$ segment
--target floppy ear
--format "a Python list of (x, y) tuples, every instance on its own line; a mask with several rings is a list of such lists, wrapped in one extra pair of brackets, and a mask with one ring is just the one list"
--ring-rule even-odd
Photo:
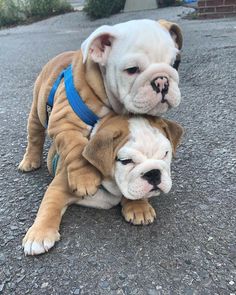
[(163, 129), (166, 134), (167, 138), (169, 139), (171, 143), (173, 148), (173, 153), (175, 157), (177, 147), (179, 144), (181, 139), (184, 132), (184, 130), (182, 126), (175, 122), (170, 120), (165, 119), (161, 119), (166, 123), (163, 125)]
[(114, 33), (114, 28), (110, 26), (104, 25), (95, 30), (86, 40), (82, 43), (81, 48), (83, 56), (83, 63), (85, 63), (87, 59), (89, 54), (90, 54), (91, 58), (95, 63), (99, 63), (103, 66), (105, 65), (109, 54), (111, 50), (112, 44), (115, 38)]
[(101, 172), (104, 177), (109, 177), (111, 174), (113, 165), (115, 158), (115, 150), (114, 152), (115, 146), (115, 142), (119, 137), (121, 134), (120, 132), (116, 130), (117, 131), (107, 130), (106, 128), (98, 132), (92, 137), (82, 153), (83, 157), (87, 160)]
[(169, 31), (169, 32), (176, 44), (178, 49), (180, 50), (182, 48), (183, 42), (183, 37), (181, 28), (176, 24), (163, 19), (158, 21), (158, 23), (163, 27)]

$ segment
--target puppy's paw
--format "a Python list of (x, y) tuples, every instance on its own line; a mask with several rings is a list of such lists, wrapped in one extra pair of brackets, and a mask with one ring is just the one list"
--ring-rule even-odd
[(33, 225), (28, 231), (25, 236), (22, 242), (22, 247), (23, 245), (25, 255), (36, 255), (48, 252), (49, 249), (53, 247), (56, 241), (59, 241), (60, 237), (60, 235), (58, 231), (54, 229), (50, 228), (40, 228), (36, 226)]
[(21, 162), (18, 167), (19, 170), (23, 172), (27, 172), (32, 171), (38, 169), (41, 165), (41, 158), (39, 157), (34, 157), (24, 156), (23, 160)]
[(68, 178), (69, 186), (72, 192), (76, 194), (76, 195), (80, 197), (88, 195), (93, 195), (97, 192), (98, 188), (102, 181), (100, 173), (94, 169), (89, 170), (85, 171), (79, 170), (68, 172)]
[(154, 209), (153, 208), (147, 201), (143, 200), (135, 200), (133, 201), (129, 201), (123, 205), (122, 212), (122, 214), (127, 222), (130, 222), (135, 225), (145, 225), (153, 223), (154, 219), (156, 218), (156, 214)]

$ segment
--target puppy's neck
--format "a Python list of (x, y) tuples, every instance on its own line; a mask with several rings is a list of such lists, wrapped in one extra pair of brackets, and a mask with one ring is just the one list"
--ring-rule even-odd
[(111, 194), (117, 197), (122, 196), (122, 194), (116, 183), (114, 179), (108, 178), (110, 179), (104, 179), (102, 182), (102, 186)]
[(110, 107), (104, 85), (102, 75), (99, 68), (97, 64), (95, 64), (89, 57), (84, 65), (83, 61), (82, 54), (80, 49), (75, 55), (72, 62), (73, 70), (74, 83), (76, 88), (80, 94), (84, 102), (98, 115), (102, 117), (110, 111)]

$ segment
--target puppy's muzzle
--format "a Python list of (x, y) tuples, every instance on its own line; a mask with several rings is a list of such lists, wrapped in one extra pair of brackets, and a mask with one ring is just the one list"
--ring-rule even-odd
[(162, 103), (164, 103), (168, 101), (165, 98), (165, 96), (168, 92), (169, 87), (169, 83), (168, 78), (164, 76), (159, 76), (161, 77), (157, 77), (151, 81), (151, 85), (153, 89), (157, 94), (161, 92), (162, 96), (161, 104)]
[(158, 186), (161, 182), (161, 173), (159, 169), (153, 169), (145, 173), (142, 177), (143, 179), (147, 180), (148, 183), (152, 185), (153, 185), (153, 187), (152, 191), (158, 189)]

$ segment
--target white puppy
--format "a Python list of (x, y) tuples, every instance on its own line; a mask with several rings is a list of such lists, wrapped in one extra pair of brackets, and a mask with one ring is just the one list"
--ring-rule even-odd
[(129, 112), (141, 114), (158, 115), (167, 111), (169, 107), (175, 107), (179, 105), (181, 97), (179, 87), (178, 89), (179, 78), (178, 73), (174, 67), (179, 63), (180, 58), (179, 51), (182, 46), (182, 34), (180, 28), (175, 24), (162, 20), (158, 22), (151, 20), (135, 20), (113, 26), (103, 26), (94, 31), (83, 43), (81, 47), (85, 63), (89, 55), (93, 61), (99, 64), (109, 102), (112, 108), (116, 113), (120, 114)]

